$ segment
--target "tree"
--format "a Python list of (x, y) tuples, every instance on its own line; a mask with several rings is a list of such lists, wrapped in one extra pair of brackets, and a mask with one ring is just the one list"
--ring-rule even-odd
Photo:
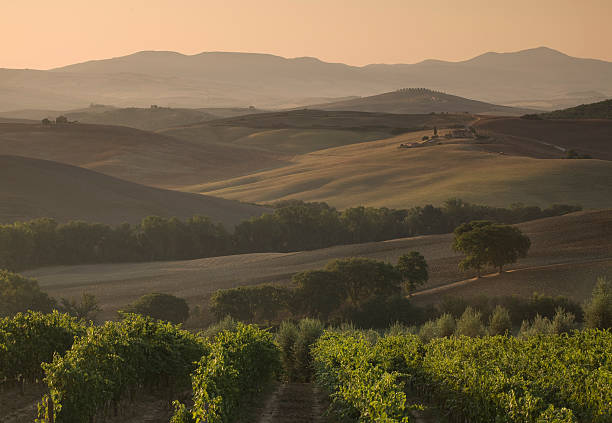
[(482, 266), (489, 265), (497, 267), (501, 273), (505, 264), (515, 263), (519, 257), (525, 257), (531, 245), (530, 239), (517, 228), (509, 225), (494, 224), (488, 221), (475, 221), (463, 224), (456, 228), (454, 232), (455, 236), (453, 243), (453, 249), (463, 253), (467, 256), (459, 264), (462, 269), (475, 268), (480, 278)]
[(428, 265), (423, 255), (416, 251), (412, 251), (407, 254), (400, 256), (396, 268), (399, 272), (404, 282), (407, 283), (408, 292), (412, 292), (418, 286), (422, 285), (428, 281)]
[(61, 115), (56, 118), (56, 124), (67, 124), (68, 122), (68, 120), (66, 116)]
[(517, 228), (509, 225), (492, 225), (484, 229), (488, 235), (487, 256), (487, 263), (499, 269), (499, 273), (502, 273), (504, 265), (514, 263), (520, 258), (526, 257), (528, 251), (531, 245), (531, 240)]
[(334, 272), (323, 270), (314, 270), (299, 273), (293, 276), (293, 281), (297, 288), (293, 302), (295, 308), (298, 312), (310, 317), (320, 318), (326, 321), (330, 314), (338, 309), (347, 296), (345, 291), (337, 274)]
[(453, 250), (461, 252), (467, 256), (458, 264), (463, 271), (471, 268), (477, 270), (477, 276), (480, 277), (482, 268), (486, 262), (486, 247), (488, 243), (486, 237), (486, 233), (480, 229), (492, 225), (490, 221), (474, 221), (462, 224), (455, 229), (454, 233)]
[(33, 279), (26, 278), (18, 274), (3, 270), (0, 270), (0, 317), (11, 316), (20, 312), (24, 312), (29, 310), (47, 313), (52, 311), (55, 306), (55, 301), (42, 291), (41, 291), (37, 281)]
[(119, 313), (134, 313), (177, 324), (185, 322), (189, 316), (189, 308), (185, 300), (169, 294), (159, 293), (152, 293), (143, 296), (134, 302), (130, 304), (123, 310)]
[(279, 319), (282, 312), (288, 309), (288, 306), (291, 299), (291, 292), (288, 288), (269, 285), (259, 285), (257, 286), (241, 287), (216, 291), (211, 297), (210, 302), (210, 308), (213, 313), (219, 320), (228, 316), (244, 322), (264, 322), (269, 325), (274, 319)]
[(402, 277), (395, 267), (390, 264), (384, 262), (366, 258), (348, 258), (332, 260), (326, 265), (325, 270), (337, 273), (339, 280), (343, 287), (349, 302), (355, 306), (359, 306), (374, 297), (388, 297), (399, 294), (401, 290)]
[(97, 313), (101, 311), (101, 309), (95, 296), (91, 294), (83, 293), (80, 302), (73, 298), (74, 299), (61, 298), (61, 308), (67, 313), (74, 317), (87, 320), (93, 320)]
[(41, 119), (43, 120), (41, 121), (44, 126), (48, 126), (51, 125), (51, 120), (47, 118), (43, 118), (45, 119)]
[(591, 299), (586, 302), (584, 306), (584, 313), (585, 325), (590, 328), (608, 329), (612, 329), (612, 283), (604, 277), (598, 279), (593, 291)]

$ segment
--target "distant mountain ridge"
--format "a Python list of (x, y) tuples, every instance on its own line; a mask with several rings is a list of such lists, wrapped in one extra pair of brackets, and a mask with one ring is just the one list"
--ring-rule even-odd
[(488, 53), (460, 62), (427, 60), (414, 64), (376, 64), (359, 67), (338, 63), (329, 63), (310, 57), (288, 59), (270, 54), (214, 52), (186, 55), (174, 52), (144, 51), (121, 57), (85, 62), (45, 71), (31, 70), (0, 69), (0, 111), (37, 108), (62, 110), (84, 106), (93, 102), (118, 106), (147, 107), (152, 104), (175, 107), (231, 107), (255, 105), (260, 108), (287, 108), (319, 103), (322, 97), (331, 98), (354, 96), (369, 96), (406, 87), (424, 87), (496, 104), (514, 103), (534, 99), (562, 99), (575, 92), (594, 92), (612, 96), (612, 63), (600, 60), (575, 58), (545, 47), (511, 53)]

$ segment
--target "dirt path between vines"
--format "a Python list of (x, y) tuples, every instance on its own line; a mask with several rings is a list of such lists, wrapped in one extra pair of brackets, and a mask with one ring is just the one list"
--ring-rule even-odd
[(314, 384), (310, 383), (284, 383), (279, 385), (275, 392), (271, 395), (259, 417), (257, 423), (330, 423), (324, 416), (326, 409), (322, 395)]

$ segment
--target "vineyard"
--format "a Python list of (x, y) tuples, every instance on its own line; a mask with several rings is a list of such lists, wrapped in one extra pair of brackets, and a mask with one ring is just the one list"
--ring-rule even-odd
[(86, 327), (84, 323), (56, 312), (48, 315), (37, 313), (18, 314), (14, 317), (0, 320), (0, 384), (3, 389), (18, 384), (37, 383), (44, 379), (48, 392), (38, 404), (38, 423), (60, 422), (77, 423), (111, 421), (128, 413), (132, 404), (144, 393), (171, 402), (193, 390), (193, 406), (191, 410), (182, 403), (175, 401), (176, 412), (172, 422), (226, 422), (238, 415), (242, 407), (270, 383), (280, 368), (279, 353), (270, 334), (254, 327), (240, 324), (232, 331), (223, 331), (210, 339), (200, 337), (171, 324), (136, 315), (128, 315), (120, 322), (108, 322), (101, 326)]
[[(561, 335), (539, 335), (522, 339), (506, 336), (436, 338), (427, 343), (412, 334), (391, 334), (384, 336), (372, 331), (328, 329), (322, 333), (316, 321), (305, 321), (296, 326), (285, 325), (276, 337), (268, 331), (240, 323), (207, 336), (194, 334), (168, 323), (136, 315), (125, 315), (122, 321), (93, 326), (60, 313), (44, 314), (31, 312), (0, 320), (0, 381), (3, 388), (42, 383), (47, 393), (39, 402), (37, 423), (61, 422), (82, 423), (114, 421), (128, 414), (136, 401), (144, 395), (164, 401), (168, 406), (168, 420), (172, 423), (223, 423), (257, 420), (248, 414), (276, 379), (308, 381), (309, 377), (299, 371), (312, 369), (315, 383), (329, 396), (331, 415), (341, 421), (389, 423), (415, 421), (415, 411), (426, 407), (435, 408), (445, 422), (565, 423), (612, 423), (612, 332), (592, 329)], [(310, 343), (311, 358), (306, 357)]]
[(435, 339), (424, 345), (414, 335), (387, 336), (372, 344), (362, 334), (326, 332), (313, 349), (317, 380), (331, 393), (335, 408), (343, 415), (351, 416), (363, 422), (409, 422), (413, 419), (410, 410), (419, 408), (420, 404), (410, 402), (407, 398), (418, 398), (420, 402), (437, 406), (451, 422), (574, 423), (579, 422), (612, 423), (612, 335), (609, 331), (588, 330), (568, 335), (535, 336), (526, 340), (500, 336), (479, 338), (460, 337)]

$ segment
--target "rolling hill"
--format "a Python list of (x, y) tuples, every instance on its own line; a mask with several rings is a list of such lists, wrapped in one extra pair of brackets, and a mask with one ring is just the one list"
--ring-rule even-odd
[(430, 203), (440, 204), (449, 198), (460, 198), (475, 203), (503, 206), (518, 202), (546, 207), (555, 203), (576, 203), (588, 208), (612, 207), (612, 162), (600, 160), (539, 159), (522, 155), (500, 154), (505, 147), (501, 140), (443, 139), (420, 148), (399, 148), (400, 144), (409, 144), (420, 141), (423, 135), (432, 136), (431, 131), (404, 134), (391, 138), (316, 151), (293, 158), (290, 165), (217, 182), (186, 187), (186, 190), (239, 200), (265, 203), (286, 199), (299, 199), (307, 201), (325, 201), (339, 208), (361, 205), (406, 208)]
[[(42, 109), (65, 110), (93, 103), (110, 104), (117, 106), (148, 107), (152, 104), (173, 107), (242, 107), (253, 105), (263, 108), (287, 108), (328, 102), (321, 99), (354, 96), (368, 96), (409, 86), (420, 86), (497, 104), (518, 103), (536, 99), (540, 101), (552, 99), (550, 106), (563, 101), (570, 106), (579, 104), (571, 93), (599, 93), (612, 97), (612, 63), (599, 60), (575, 58), (545, 47), (509, 53), (486, 53), (468, 60), (456, 62), (429, 60), (414, 64), (376, 64), (359, 67), (336, 63), (327, 63), (311, 57), (287, 58), (264, 54), (217, 52), (206, 52), (189, 56), (174, 52), (144, 51), (126, 56), (75, 64), (47, 71), (37, 70), (0, 69), (0, 111), (19, 109)], [(584, 96), (578, 101), (585, 102)]]
[(421, 130), (425, 128), (432, 129), (467, 125), (475, 119), (471, 114), (449, 114), (403, 115), (397, 114), (315, 110), (303, 109), (288, 111), (253, 114), (217, 120), (200, 124), (166, 129), (159, 133), (193, 142), (204, 143), (216, 143), (253, 148), (277, 154), (301, 154), (327, 148), (387, 138), (399, 133)]
[(283, 155), (238, 146), (191, 142), (153, 133), (125, 127), (83, 124), (73, 124), (44, 126), (40, 124), (0, 124), (0, 154), (17, 155), (55, 161), (82, 167), (100, 172), (126, 180), (147, 185), (168, 188), (211, 181), (245, 174), (256, 170), (278, 166), (285, 163)]
[[(395, 262), (400, 255), (413, 250), (420, 251), (428, 261), (430, 268), (430, 280), (424, 289), (442, 286), (471, 277), (471, 273), (458, 271), (457, 264), (461, 258), (451, 249), (452, 234), (426, 236), (363, 244), (340, 246), (305, 252), (252, 254), (209, 258), (189, 261), (122, 264), (84, 265), (45, 268), (27, 272), (27, 276), (37, 278), (44, 290), (57, 297), (77, 297), (86, 292), (94, 294), (104, 309), (103, 318), (116, 318), (115, 311), (141, 295), (152, 292), (166, 292), (185, 298), (192, 305), (205, 305), (208, 296), (217, 289), (268, 282), (287, 283), (295, 272), (321, 268), (331, 259), (354, 256), (360, 256)], [(528, 257), (508, 269), (528, 269), (505, 274), (496, 278), (486, 278), (453, 290), (454, 295), (479, 295), (485, 287), (493, 295), (517, 294), (529, 296), (535, 291), (546, 294), (565, 295), (581, 300), (588, 296), (598, 276), (612, 275), (612, 245), (609, 241), (612, 234), (612, 210), (579, 213), (529, 222), (518, 226), (532, 239), (532, 247)], [(436, 301), (446, 294), (440, 293), (414, 298), (421, 303)], [(472, 286), (478, 286), (480, 291), (474, 291)]]
[[(490, 151), (503, 151), (510, 153), (541, 157), (559, 158), (567, 156), (567, 150), (572, 149), (582, 154), (587, 154), (595, 159), (606, 160), (612, 160), (612, 120), (582, 119), (545, 120), (512, 118), (493, 118), (489, 119), (482, 119), (474, 124), (479, 133), (495, 138), (496, 142), (490, 146)], [(611, 175), (607, 175), (606, 180), (610, 181)]]
[(584, 104), (571, 108), (561, 110), (557, 110), (552, 112), (539, 114), (538, 116), (545, 119), (612, 119), (612, 99), (596, 102), (598, 103)]
[(81, 220), (114, 224), (126, 222), (137, 223), (145, 216), (152, 215), (186, 218), (198, 214), (206, 215), (215, 220), (230, 226), (250, 217), (260, 215), (267, 210), (262, 207), (211, 197), (153, 188), (129, 182), (88, 170), (55, 162), (0, 154), (0, 222), (9, 223), (41, 217), (51, 217), (63, 222), (70, 220)]
[(438, 113), (444, 112), (449, 113), (466, 113), (492, 115), (516, 116), (532, 112), (528, 109), (522, 109), (492, 104), (422, 88), (408, 88), (372, 96), (310, 106), (310, 108), (324, 110), (337, 110), (413, 114), (425, 114), (433, 112)]
[(153, 106), (145, 108), (121, 108), (110, 106), (93, 104), (86, 108), (62, 111), (54, 110), (19, 110), (4, 112), (0, 112), (0, 118), (7, 122), (36, 123), (47, 117), (52, 120), (61, 115), (66, 116), (69, 121), (76, 121), (83, 123), (122, 126), (151, 131), (177, 126), (187, 125), (210, 120), (232, 117), (255, 113), (262, 113), (263, 111), (252, 108), (212, 108), (198, 109), (174, 108)]

